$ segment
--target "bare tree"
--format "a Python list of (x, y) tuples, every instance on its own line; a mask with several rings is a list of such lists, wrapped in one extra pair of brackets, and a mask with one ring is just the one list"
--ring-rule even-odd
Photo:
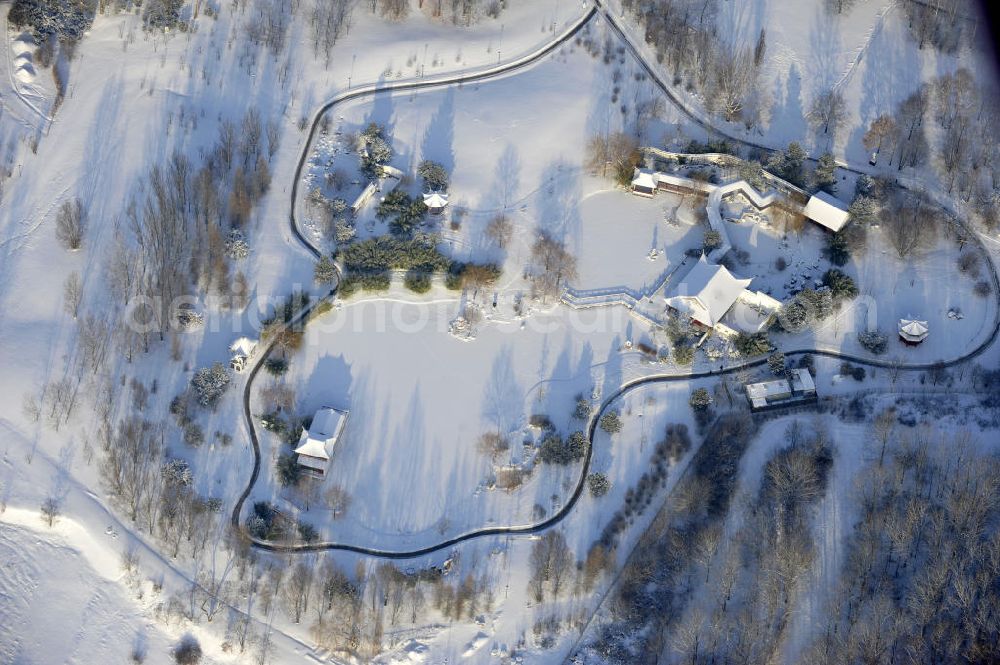
[(86, 228), (87, 218), (86, 212), (80, 199), (64, 202), (57, 213), (56, 224), (56, 236), (60, 243), (67, 249), (72, 251), (79, 250), (82, 246)]
[(737, 120), (743, 111), (746, 98), (756, 79), (756, 69), (754, 65), (753, 52), (748, 49), (735, 49), (718, 53), (713, 64), (713, 84), (712, 103), (723, 117), (729, 121)]
[(833, 88), (821, 93), (814, 98), (808, 114), (809, 119), (817, 130), (821, 128), (824, 134), (835, 135), (846, 118), (846, 104), (842, 94)]
[(895, 197), (894, 214), (885, 216), (883, 230), (890, 242), (896, 250), (899, 258), (904, 258), (929, 244), (935, 236), (940, 220), (940, 211), (922, 193), (912, 194), (903, 190), (897, 190)]
[(894, 153), (896, 143), (899, 138), (900, 132), (899, 128), (895, 120), (890, 115), (881, 115), (873, 121), (863, 137), (863, 143), (867, 151), (873, 151), (876, 159), (884, 146), (890, 154)]
[(74, 271), (65, 279), (63, 287), (63, 299), (64, 311), (75, 319), (77, 318), (82, 298), (82, 286), (79, 273)]
[(488, 224), (486, 230), (487, 235), (499, 248), (503, 249), (510, 240), (513, 232), (513, 225), (509, 218), (503, 214), (498, 214)]
[(558, 294), (564, 283), (577, 278), (576, 258), (566, 250), (564, 244), (554, 238), (543, 230), (537, 237), (532, 247), (532, 258), (533, 270), (531, 276), (534, 292), (544, 298)]
[(51, 528), (57, 518), (61, 513), (61, 502), (55, 495), (50, 495), (42, 502), (40, 510), (43, 521)]

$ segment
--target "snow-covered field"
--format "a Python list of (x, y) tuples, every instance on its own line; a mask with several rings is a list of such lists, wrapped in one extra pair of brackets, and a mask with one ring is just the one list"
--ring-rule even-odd
[[(150, 663), (171, 662), (171, 649), (188, 631), (199, 637), (209, 662), (244, 662), (250, 655), (232, 647), (238, 611), (252, 604), (254, 635), (270, 635), (270, 662), (337, 662), (338, 656), (315, 649), (312, 609), (300, 623), (290, 620), (283, 597), (267, 611), (247, 601), (248, 585), (227, 554), (228, 513), (254, 465), (240, 399), (247, 375), (238, 375), (216, 409), (195, 415), (208, 440), (200, 447), (186, 446), (166, 407), (199, 368), (228, 359), (227, 346), (297, 284), (311, 289), (313, 261), (288, 228), (291, 181), (315, 110), (348, 87), (472, 71), (533, 51), (590, 8), (585, 2), (508, 0), (503, 15), (457, 29), (415, 10), (399, 24), (380, 19), (358, 2), (350, 32), (336, 44), (329, 67), (312, 49), (307, 11), (292, 17), (285, 47), (277, 56), (243, 41), (256, 8), (211, 2), (218, 17), (201, 16), (194, 32), (153, 35), (142, 31), (140, 16), (99, 15), (68, 65), (68, 93), (56, 110), (52, 71), (39, 66), (32, 42), (3, 23), (0, 83), (2, 167), (10, 170), (0, 194), (0, 560), (0, 662), (123, 662), (138, 648)], [(578, 311), (550, 302), (529, 304), (526, 317), (516, 316), (510, 298), (479, 294), (487, 314), (471, 340), (459, 340), (447, 330), (466, 302), (440, 285), (421, 297), (394, 286), (385, 297), (355, 296), (311, 323), (283, 381), (296, 391), (296, 412), (306, 416), (323, 404), (351, 410), (323, 487), (342, 486), (353, 502), (337, 520), (321, 504), (278, 488), (273, 462), (288, 447), (260, 427), (263, 468), (249, 500), (268, 500), (317, 527), (320, 539), (368, 547), (408, 550), (486, 526), (531, 524), (565, 506), (582, 468), (536, 465), (521, 487), (506, 491), (487, 486), (499, 466), (527, 461), (540, 434), (528, 418), (545, 413), (564, 436), (586, 425), (571, 415), (579, 393), (598, 403), (626, 381), (654, 373), (686, 372), (672, 363), (654, 364), (633, 348), (656, 334), (621, 306)], [(585, 146), (592, 134), (631, 128), (635, 106), (656, 93), (623, 50), (600, 54), (609, 32), (595, 19), (584, 32), (532, 67), (491, 81), (352, 101), (331, 112), (330, 129), (353, 133), (372, 120), (384, 124), (396, 154), (391, 164), (410, 174), (421, 159), (439, 160), (451, 173), (452, 225), (440, 229), (449, 257), (503, 262), (502, 294), (525, 291), (522, 271), (539, 228), (563, 239), (579, 259), (575, 290), (649, 289), (703, 241), (702, 200), (633, 197), (584, 172)], [(219, 311), (201, 299), (206, 326), (125, 360), (113, 347), (103, 383), (78, 382), (73, 414), (56, 428), (45, 410), (32, 416), (32, 403), (47, 404), (41, 386), (76, 378), (78, 320), (64, 308), (64, 282), (78, 272), (83, 296), (80, 315), (104, 316), (110, 305), (104, 273), (118, 240), (130, 237), (126, 209), (143, 173), (176, 150), (196, 162), (212, 146), (223, 118), (239, 122), (251, 105), (275, 123), (280, 142), (270, 164), (272, 183), (245, 228), (252, 251), (239, 265), (249, 278), (252, 302), (246, 312)], [(922, 80), (976, 60), (917, 49), (894, 2), (857, 3), (847, 16), (830, 21), (817, 0), (798, 3), (722, 3), (721, 30), (734, 41), (753, 41), (765, 26), (769, 43), (761, 87), (773, 101), (770, 119), (753, 139), (778, 145), (802, 137), (813, 154), (827, 147), (802, 117), (812, 97), (829, 84), (844, 90), (849, 114), (833, 150), (841, 158), (864, 163), (860, 135), (874, 115), (888, 111)], [(498, 662), (517, 650), (527, 662), (557, 662), (608, 589), (609, 577), (590, 594), (574, 589), (547, 603), (536, 604), (526, 588), (536, 537), (487, 538), (400, 565), (405, 568), (455, 562), (447, 584), (481, 574), (490, 584), (490, 603), (475, 617), (452, 620), (429, 608), (420, 622), (386, 628), (382, 663)], [(873, 308), (851, 307), (813, 333), (783, 339), (794, 348), (818, 347), (860, 354), (854, 332), (874, 323), (891, 334), (903, 316), (929, 320), (932, 336), (918, 349), (891, 348), (890, 356), (916, 363), (952, 358), (990, 334), (997, 301), (975, 297), (950, 239), (904, 263), (872, 232), (866, 255), (846, 267)], [(191, 463), (194, 491), (221, 502), (206, 555), (169, 557), (149, 531), (126, 519), (100, 472), (99, 413), (106, 386), (118, 386), (109, 414), (162, 421), (166, 453)], [(650, 454), (669, 423), (695, 428), (687, 397), (697, 387), (716, 388), (713, 379), (641, 386), (611, 405), (623, 414), (622, 432), (596, 434), (591, 471), (607, 474), (612, 489), (600, 499), (586, 491), (558, 528), (577, 563), (648, 467)], [(836, 587), (843, 535), (850, 526), (851, 480), (864, 462), (866, 426), (823, 417), (838, 447), (833, 480), (815, 520), (819, 553), (787, 643), (790, 662), (816, 627), (823, 598)], [(811, 226), (784, 244), (775, 230), (732, 225), (733, 244), (751, 256), (735, 273), (755, 277), (754, 288), (784, 292), (791, 272), (818, 279), (822, 234)], [(818, 359), (820, 393), (847, 396), (858, 390), (920, 390), (922, 378), (873, 372), (863, 385), (839, 376), (839, 362)], [(54, 239), (56, 210), (79, 196), (90, 217), (82, 251), (66, 252)], [(671, 105), (645, 129), (644, 143), (682, 145), (705, 134)], [(742, 491), (756, 492), (761, 465), (786, 420), (769, 422), (744, 460)], [(213, 622), (195, 604), (192, 583), (210, 580), (234, 604)], [(502, 252), (485, 240), (485, 225), (500, 211), (515, 223), (514, 240)], [(513, 448), (493, 463), (476, 446), (480, 434), (497, 429), (508, 435)], [(351, 574), (374, 570), (379, 561), (350, 554), (307, 555), (317, 564), (334, 560)], [(652, 509), (623, 533), (619, 563), (656, 511)], [(555, 648), (542, 644), (538, 623), (561, 616)], [(673, 467), (651, 505), (660, 505), (685, 467), (688, 456)], [(50, 527), (37, 514), (45, 499), (57, 499), (61, 514)], [(260, 561), (282, 571), (304, 558), (260, 554)], [(255, 415), (271, 378), (261, 372), (251, 398)], [(370, 208), (360, 218), (369, 235), (381, 230)], [(139, 556), (134, 573), (123, 572), (122, 553)], [(998, 354), (992, 349), (977, 362), (995, 368)], [(790, 259), (785, 273), (773, 269), (779, 254)], [(174, 602), (187, 598), (193, 622)], [(354, 154), (340, 160), (354, 170)], [(224, 446), (214, 433), (233, 436)]]

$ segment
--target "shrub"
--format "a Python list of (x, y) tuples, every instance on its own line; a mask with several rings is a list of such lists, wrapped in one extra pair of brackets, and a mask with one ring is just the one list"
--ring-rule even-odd
[(857, 336), (859, 343), (870, 352), (877, 355), (883, 354), (887, 349), (888, 337), (884, 334), (877, 330), (859, 332)]
[(779, 256), (775, 261), (774, 265), (776, 270), (780, 272), (784, 271), (787, 267), (787, 260), (783, 256)]
[(699, 388), (691, 392), (689, 400), (689, 405), (696, 411), (702, 411), (707, 409), (711, 404), (713, 400), (709, 392), (706, 388)]
[(294, 486), (298, 483), (301, 477), (301, 468), (298, 464), (293, 454), (281, 454), (277, 460), (276, 467), (278, 479), (282, 487)]
[(429, 160), (424, 160), (417, 166), (417, 174), (423, 180), (425, 189), (430, 190), (446, 190), (449, 183), (449, 178), (447, 170), (439, 163)]
[(850, 299), (856, 297), (859, 292), (852, 278), (836, 268), (827, 271), (823, 277), (823, 283), (830, 288), (831, 293), (835, 299)]
[(337, 268), (329, 256), (324, 256), (314, 265), (314, 279), (317, 284), (328, 284), (334, 282), (337, 277)]
[(428, 292), (431, 288), (431, 278), (430, 273), (422, 270), (412, 269), (405, 274), (404, 279), (404, 285), (410, 290), (416, 293), (421, 294)]
[(202, 657), (202, 650), (197, 640), (192, 635), (185, 635), (174, 649), (173, 653), (175, 661), (178, 665), (197, 665), (200, 661)]
[(188, 445), (194, 447), (198, 447), (202, 445), (204, 441), (204, 436), (202, 428), (196, 423), (192, 422), (188, 422), (184, 428), (183, 434), (184, 442)]
[(56, 226), (56, 235), (61, 244), (67, 249), (73, 251), (81, 248), (86, 227), (86, 212), (83, 207), (81, 200), (78, 198), (72, 201), (65, 201), (57, 213)]
[(846, 264), (850, 258), (847, 240), (844, 234), (840, 233), (827, 234), (826, 245), (824, 249), (824, 254), (833, 265), (842, 266)]
[(319, 537), (319, 534), (316, 528), (312, 525), (303, 521), (299, 521), (297, 524), (297, 531), (301, 540), (306, 543), (312, 543), (318, 541)]
[(347, 274), (340, 282), (338, 288), (338, 294), (342, 297), (348, 297), (359, 290), (372, 292), (385, 291), (389, 289), (391, 282), (391, 277), (388, 271), (381, 271), (379, 272), (352, 272)]
[(984, 298), (988, 297), (991, 293), (992, 289), (988, 281), (984, 280), (977, 282), (974, 288), (974, 293), (978, 296)]
[(785, 357), (783, 353), (777, 350), (768, 357), (767, 362), (770, 371), (775, 375), (782, 375), (785, 371)]
[(266, 360), (265, 365), (265, 369), (273, 376), (280, 376), (286, 374), (289, 368), (289, 363), (287, 359), (278, 357), (271, 357)]
[(580, 420), (586, 420), (589, 418), (592, 411), (592, 407), (591, 402), (582, 395), (578, 395), (576, 399), (576, 405), (574, 410), (573, 417)]
[(199, 404), (206, 407), (214, 407), (228, 388), (230, 381), (230, 374), (227, 368), (220, 363), (216, 362), (211, 367), (199, 369), (192, 378), (191, 383), (196, 393)]
[(714, 230), (709, 230), (704, 233), (703, 245), (703, 249), (705, 252), (709, 252), (722, 245), (722, 238), (720, 233), (713, 229)]
[(593, 497), (601, 497), (607, 494), (610, 489), (611, 485), (605, 474), (599, 473), (590, 473), (587, 478), (588, 487)]
[(866, 375), (865, 367), (855, 366), (847, 362), (841, 363), (840, 374), (846, 376), (850, 376), (859, 382), (863, 381)]
[(619, 414), (616, 410), (611, 410), (604, 414), (599, 421), (600, 428), (609, 434), (615, 434), (621, 431), (623, 425)]
[(673, 352), (674, 359), (677, 364), (683, 366), (688, 366), (694, 361), (695, 349), (692, 345), (683, 344), (674, 347)]
[(574, 432), (565, 442), (557, 433), (550, 433), (543, 441), (540, 447), (538, 456), (541, 462), (549, 464), (566, 465), (583, 458), (586, 453), (587, 440), (583, 432)]
[(762, 355), (768, 352), (773, 348), (766, 333), (761, 332), (753, 333), (746, 333), (740, 332), (734, 339), (734, 346), (741, 356), (750, 357)]
[(391, 269), (406, 270), (418, 268), (430, 271), (447, 269), (451, 263), (433, 244), (421, 239), (406, 239), (387, 236), (380, 236), (357, 242), (339, 249), (337, 256), (349, 272), (360, 272), (380, 273)]

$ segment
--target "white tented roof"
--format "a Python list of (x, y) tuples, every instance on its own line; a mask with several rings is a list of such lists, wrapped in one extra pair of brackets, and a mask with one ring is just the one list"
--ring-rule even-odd
[(426, 206), (433, 209), (438, 208), (444, 208), (448, 203), (448, 195), (436, 192), (427, 193), (423, 195), (423, 201)]
[(631, 183), (633, 187), (639, 187), (653, 190), (657, 189), (658, 183), (656, 176), (653, 171), (646, 169), (636, 169), (634, 173), (634, 177)]
[(686, 314), (703, 325), (714, 327), (732, 306), (751, 282), (752, 278), (742, 279), (735, 278), (724, 266), (707, 263), (704, 254), (695, 265), (679, 283), (674, 291), (675, 295), (666, 299), (668, 305)]
[(899, 334), (905, 339), (913, 341), (922, 341), (929, 333), (929, 329), (926, 321), (921, 321), (905, 319), (901, 319), (898, 326)]
[[(299, 455), (322, 460), (328, 460), (334, 446), (344, 426), (348, 413), (328, 407), (324, 407), (317, 411), (309, 429), (302, 433), (298, 446), (294, 452)], [(309, 467), (301, 456), (298, 461)]]
[(844, 203), (826, 192), (819, 191), (810, 198), (805, 208), (804, 213), (809, 219), (835, 232), (840, 231), (846, 224), (848, 220), (848, 213)]

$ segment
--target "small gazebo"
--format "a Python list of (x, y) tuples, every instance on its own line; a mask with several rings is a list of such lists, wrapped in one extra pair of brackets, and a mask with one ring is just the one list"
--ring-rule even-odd
[(903, 343), (908, 345), (915, 346), (920, 344), (928, 336), (929, 332), (927, 321), (923, 321), (908, 319), (900, 319), (898, 326), (898, 334)]
[(430, 214), (435, 215), (439, 215), (443, 213), (448, 204), (448, 195), (437, 191), (432, 191), (423, 195), (423, 202), (427, 207)]

